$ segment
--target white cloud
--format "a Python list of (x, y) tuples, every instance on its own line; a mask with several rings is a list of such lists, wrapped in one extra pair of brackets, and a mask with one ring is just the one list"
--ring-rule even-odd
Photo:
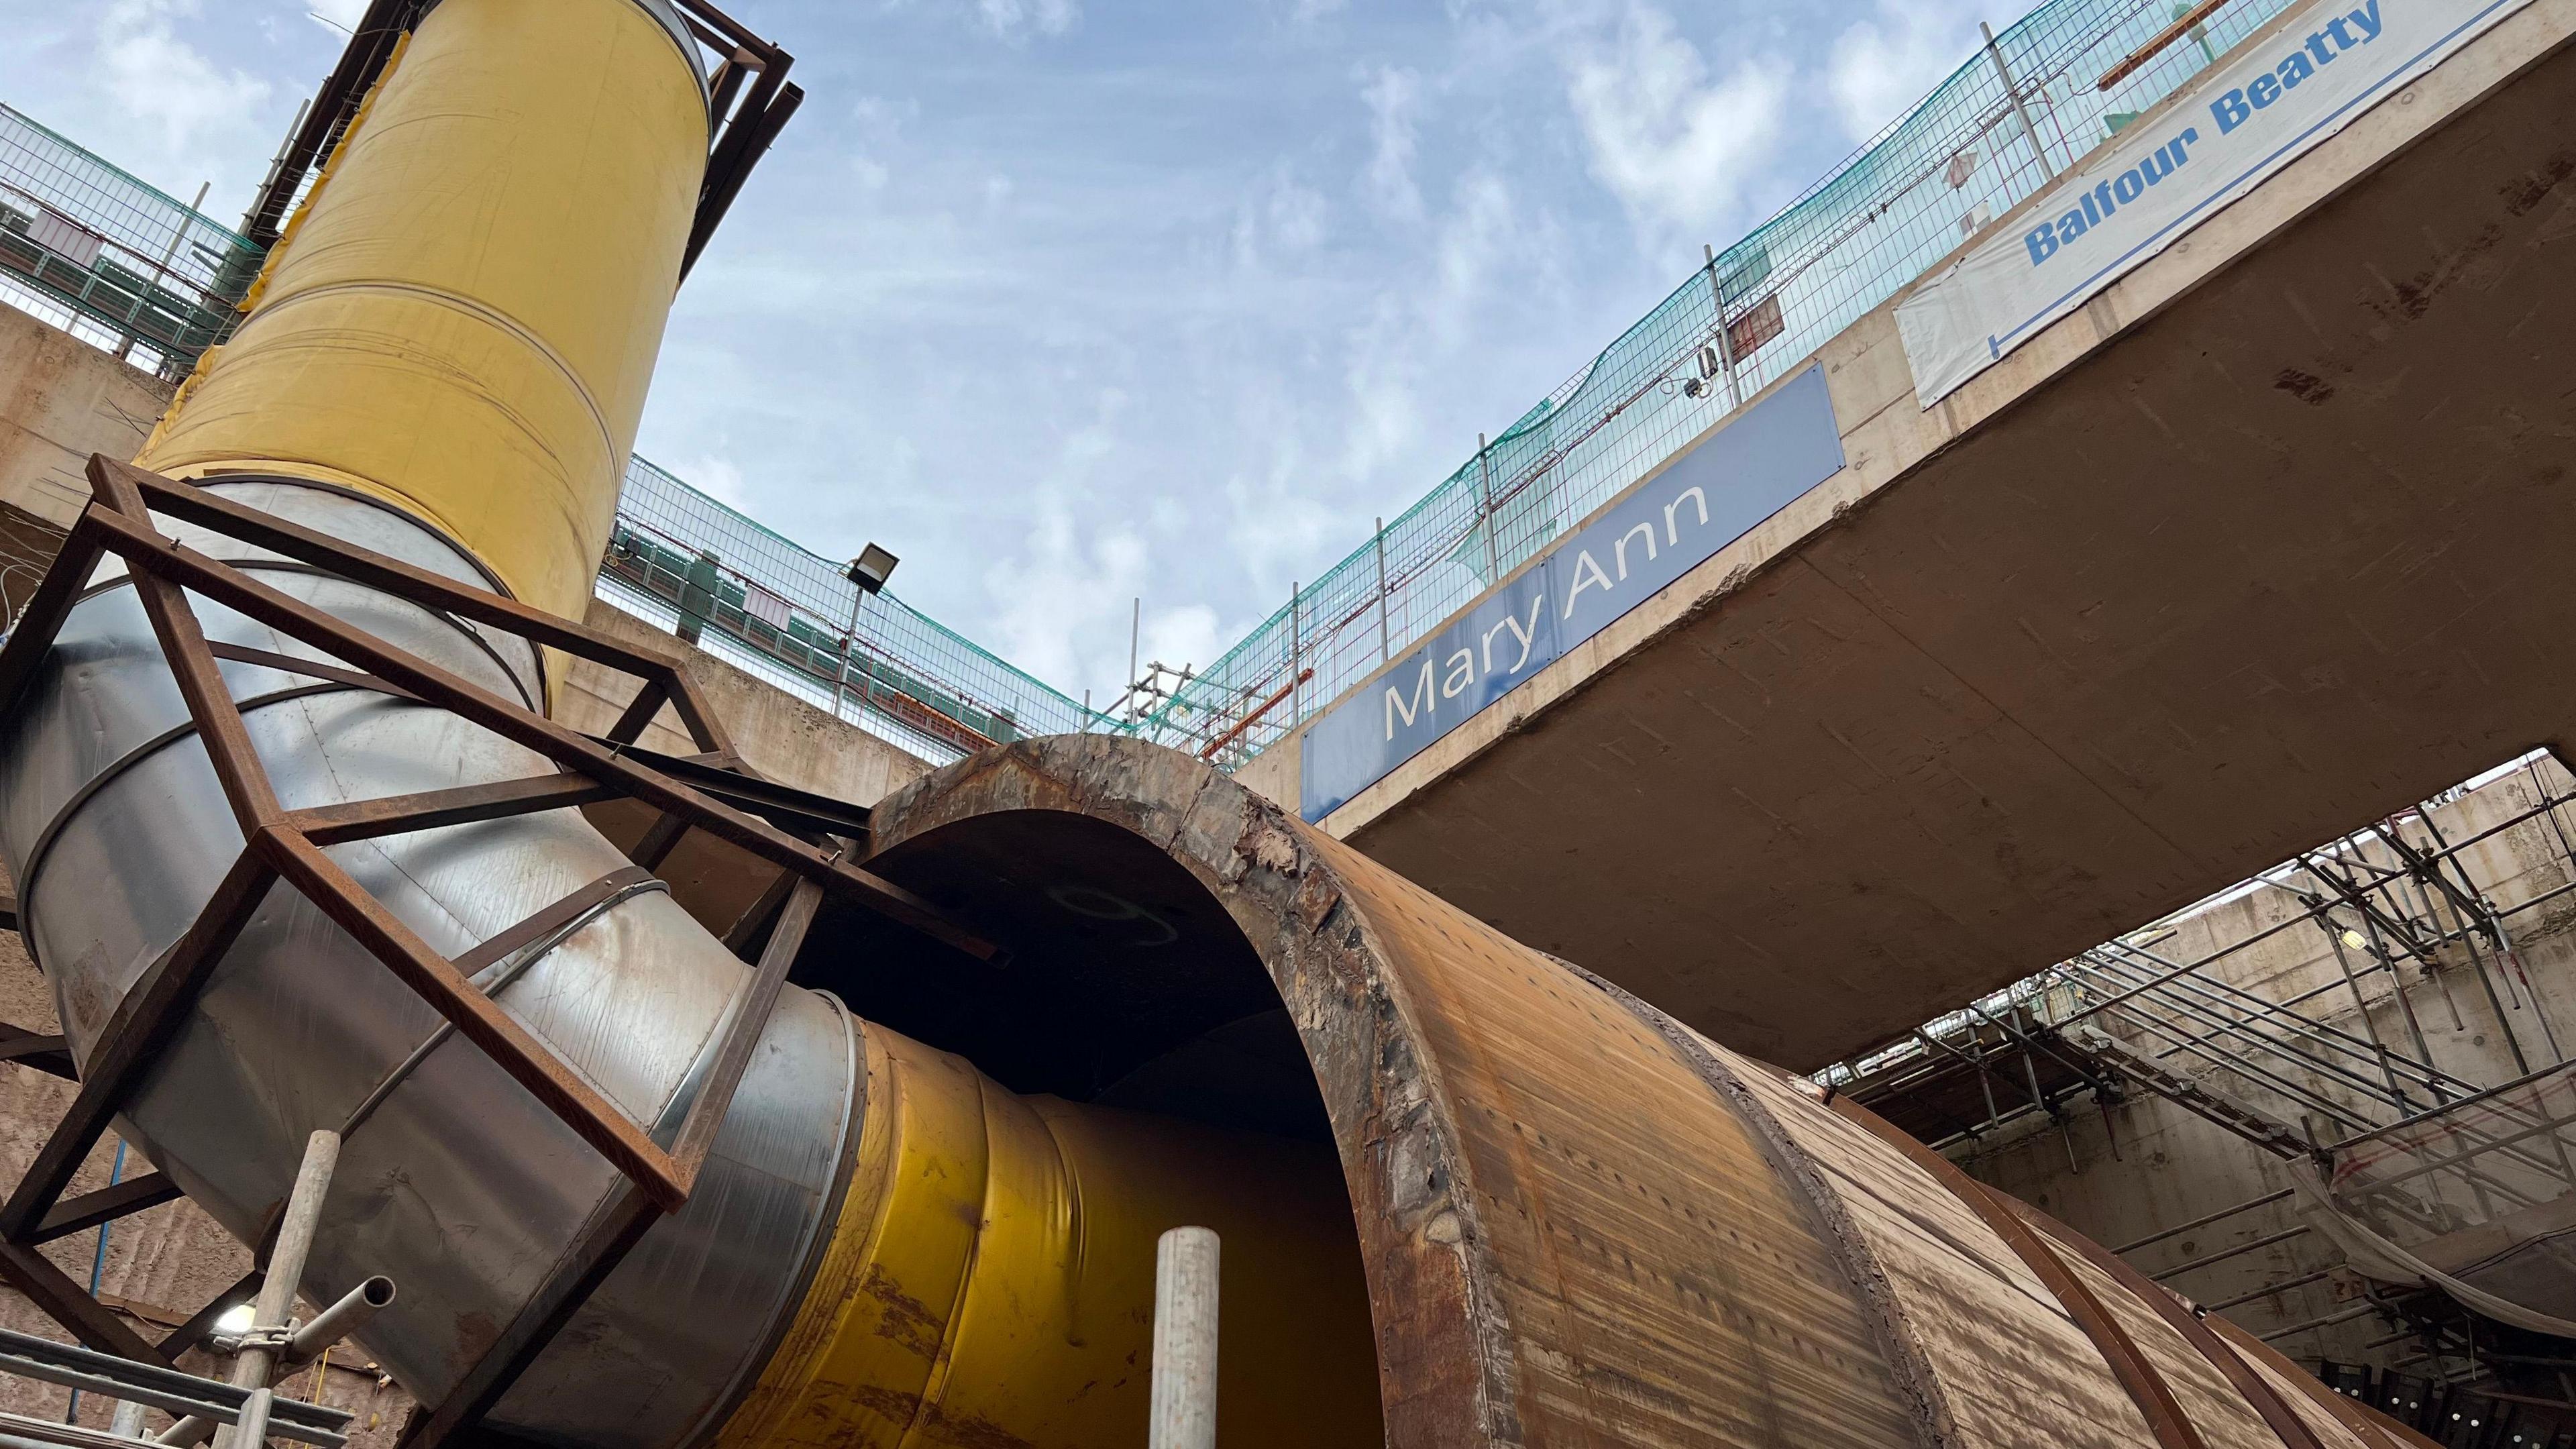
[[(1105, 709), (1127, 682), (1132, 614), (1141, 599), (1137, 666), (1159, 661), (1173, 669), (1208, 666), (1254, 622), (1230, 618), (1206, 600), (1198, 583), (1211, 559), (1222, 558), (1230, 569), (1261, 574), (1273, 563), (1292, 568), (1348, 531), (1347, 524), (1298, 487), (1313, 480), (1294, 468), (1275, 467), (1260, 487), (1228, 482), (1222, 501), (1203, 483), (1192, 484), (1199, 496), (1180, 506), (1131, 472), (1140, 444), (1158, 420), (1138, 413), (1128, 393), (1110, 386), (1094, 394), (1086, 421), (1066, 433), (1023, 496), (1024, 532), (985, 574), (990, 644), (1014, 665), (1079, 694), (1092, 687), (1094, 704)], [(1250, 601), (1265, 614), (1276, 602), (1257, 592)], [(1293, 440), (1256, 431), (1250, 437), (1294, 446)], [(1219, 510), (1231, 507), (1232, 526), (1216, 527)]]
[(870, 95), (861, 97), (851, 105), (851, 116), (864, 133), (873, 139), (886, 140), (895, 137), (920, 116), (919, 101), (910, 98), (896, 99)]
[(1301, 183), (1284, 164), (1238, 203), (1230, 235), (1233, 260), (1238, 271), (1261, 273), (1275, 260), (1303, 258), (1320, 246), (1329, 230), (1331, 208), (1324, 195)]
[(1267, 206), (1270, 229), (1282, 247), (1292, 252), (1310, 251), (1323, 241), (1328, 225), (1329, 205), (1320, 193), (1297, 183), (1292, 177), (1281, 175), (1271, 189)]
[(1144, 619), (1139, 641), (1141, 655), (1146, 662), (1158, 660), (1176, 668), (1205, 667), (1235, 641), (1222, 627), (1214, 609), (1202, 604), (1156, 607)]
[(98, 31), (98, 56), (103, 85), (124, 118), (155, 132), (160, 151), (179, 155), (225, 141), (249, 127), (272, 91), (268, 82), (241, 70), (222, 68), (176, 33), (175, 22), (196, 16), (196, 0), (115, 0), (102, 14)]
[(1850, 24), (1835, 39), (1827, 69), (1827, 84), (1844, 131), (1856, 142), (1874, 134), (1949, 75), (1980, 44), (1976, 28), (1979, 12), (1972, 6), (1941, 3), (1893, 5), (1881, 0), (1874, 17)]
[(1670, 15), (1652, 6), (1632, 3), (1621, 18), (1614, 42), (1578, 53), (1571, 62), (1569, 97), (1587, 144), (1592, 170), (1646, 231), (1714, 233), (1740, 207), (1779, 139), (1789, 85), (1787, 64), (1773, 57), (1746, 56), (1725, 77), (1713, 79), (1699, 48), (1678, 33)]
[[(1312, 586), (1316, 573), (1368, 532), (1367, 520), (1326, 502), (1313, 487), (1313, 474), (1301, 466), (1306, 454), (1293, 438), (1279, 437), (1260, 476), (1241, 475), (1228, 480), (1224, 498), (1233, 518), (1225, 536), (1231, 552), (1254, 577), (1276, 581), (1277, 596), (1264, 607), (1276, 607), (1299, 582)], [(1195, 655), (1202, 663), (1213, 657), (1214, 650)]]
[(749, 510), (749, 495), (745, 471), (730, 458), (709, 454), (702, 454), (671, 464), (670, 471), (699, 491), (738, 510)]
[(1102, 464), (1120, 451), (1128, 396), (1117, 388), (1102, 388), (1093, 396), (1088, 420), (1064, 435), (1052, 467), (1042, 469), (1024, 506), (1029, 522), (1017, 545), (986, 572), (986, 590), (993, 603), (1001, 654), (1023, 669), (1051, 681), (1123, 679), (1131, 601), (1149, 592), (1149, 542), (1132, 513), (1104, 506), (1095, 483)]
[(1423, 214), (1423, 201), (1412, 171), (1418, 146), (1417, 115), (1421, 99), (1421, 79), (1414, 70), (1382, 65), (1371, 74), (1361, 93), (1371, 117), (1372, 154), (1364, 176), (1366, 193), (1388, 214), (1407, 220), (1420, 220)]
[[(994, 647), (1013, 663), (1045, 680), (1109, 679), (1124, 674), (1123, 650), (1130, 599), (1143, 591), (1148, 553), (1142, 536), (1121, 522), (1079, 521), (1065, 499), (1039, 501), (1031, 527), (1014, 559), (989, 571), (987, 585), (995, 601), (994, 621), (1000, 636)], [(1085, 645), (1096, 646), (1113, 637), (1119, 642), (1114, 659), (1086, 658)]]
[(1126, 686), (1131, 623), (1140, 598), (1143, 612), (1136, 628), (1137, 667), (1158, 661), (1174, 669), (1207, 665), (1235, 639), (1212, 606), (1177, 598), (1170, 570), (1155, 566), (1154, 551), (1143, 531), (1095, 506), (1071, 507), (1068, 497), (1057, 496), (1044, 503), (1018, 557), (988, 574), (987, 585), (996, 598), (997, 651), (1018, 668), (1080, 695), (1083, 681), (1103, 681), (1092, 687), (1094, 707), (1107, 709), (1118, 690)]
[(1048, 36), (1061, 35), (1071, 29), (1081, 15), (1078, 0), (976, 0), (976, 10), (985, 28), (1005, 40), (1019, 40), (1033, 32)]
[(849, 168), (863, 193), (881, 192), (891, 179), (892, 167), (888, 158), (904, 144), (908, 127), (919, 118), (920, 108), (916, 100), (867, 95), (856, 100), (849, 109), (855, 140), (849, 155)]
[[(1453, 209), (1443, 225), (1436, 254), (1439, 289), (1428, 316), (1443, 325), (1462, 321), (1457, 310), (1473, 305), (1485, 289), (1493, 269), (1508, 257), (1520, 235), (1511, 188), (1499, 173), (1479, 168), (1464, 175), (1457, 185)], [(1453, 324), (1447, 335), (1457, 335)]]
[[(1476, 368), (1476, 341), (1494, 324), (1496, 299), (1508, 286), (1528, 286), (1530, 274), (1546, 270), (1552, 237), (1545, 228), (1519, 216), (1510, 184), (1492, 169), (1476, 168), (1459, 178), (1418, 277), (1406, 276), (1376, 299), (1367, 318), (1352, 332), (1345, 378), (1352, 410), (1344, 435), (1343, 467), (1354, 478), (1369, 478), (1394, 460), (1409, 456), (1422, 441), (1421, 396), (1426, 391), (1482, 393), (1487, 390)], [(1472, 453), (1471, 441), (1458, 439), (1456, 453)]]

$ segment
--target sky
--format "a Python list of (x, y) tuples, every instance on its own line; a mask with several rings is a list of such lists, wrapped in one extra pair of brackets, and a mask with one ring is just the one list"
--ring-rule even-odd
[[(1126, 684), (1131, 600), (1142, 597), (1145, 657), (1202, 666), (1446, 475), (1688, 276), (1702, 252), (1744, 234), (1971, 54), (1981, 11), (1962, 0), (1719, 0), (1701, 5), (1627, 0), (1170, 0), (733, 0), (728, 11), (791, 50), (807, 98), (678, 296), (637, 449), (818, 554), (844, 558), (874, 540), (901, 556), (896, 594), (1059, 689), (1107, 701)], [(209, 215), (237, 218), (302, 100), (330, 68), (364, 0), (0, 0), (0, 98), (184, 201), (210, 181)]]

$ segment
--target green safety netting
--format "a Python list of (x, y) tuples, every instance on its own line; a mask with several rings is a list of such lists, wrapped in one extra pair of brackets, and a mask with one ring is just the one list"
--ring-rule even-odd
[(0, 106), (0, 296), (89, 340), (122, 352), (173, 379), (184, 374), (203, 350), (226, 336), (235, 316), (235, 304), (257, 272), (265, 252), (237, 234), (6, 106)]
[(811, 553), (640, 457), (631, 458), (601, 579), (603, 596), (667, 622), (717, 653), (875, 728), (929, 758), (943, 761), (984, 745), (1030, 736), (1123, 727), (1002, 661), (886, 592), (864, 597), (844, 576), (842, 563)]
[(2098, 79), (2189, 9), (2170, 0), (2051, 0), (2028, 14), (1771, 219), (1684, 280), (1665, 300), (1414, 505), (1292, 598), (1142, 722), (1142, 733), (1174, 743), (1226, 741), (1219, 759), (1238, 765), (1426, 635), (1507, 574), (1874, 307), (2285, 8), (2289, 0), (2239, 0), (2105, 92)]

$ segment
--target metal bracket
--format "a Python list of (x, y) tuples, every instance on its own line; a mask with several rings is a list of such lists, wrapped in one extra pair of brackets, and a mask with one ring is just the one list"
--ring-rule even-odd
[(286, 1325), (255, 1326), (237, 1334), (219, 1334), (210, 1339), (210, 1347), (219, 1354), (231, 1355), (254, 1349), (263, 1349), (282, 1354), (292, 1340), (296, 1324), (291, 1319)]

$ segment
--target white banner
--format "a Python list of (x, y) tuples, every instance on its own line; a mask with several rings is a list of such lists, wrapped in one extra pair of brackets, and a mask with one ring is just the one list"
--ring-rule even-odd
[(2017, 221), (1917, 287), (1895, 314), (1921, 406), (1926, 409), (2285, 165), (2331, 136), (2364, 110), (2522, 6), (2529, 0), (2318, 0), (2231, 63), (2197, 79), (2187, 100), (2133, 126), (2085, 166), (2058, 178)]

